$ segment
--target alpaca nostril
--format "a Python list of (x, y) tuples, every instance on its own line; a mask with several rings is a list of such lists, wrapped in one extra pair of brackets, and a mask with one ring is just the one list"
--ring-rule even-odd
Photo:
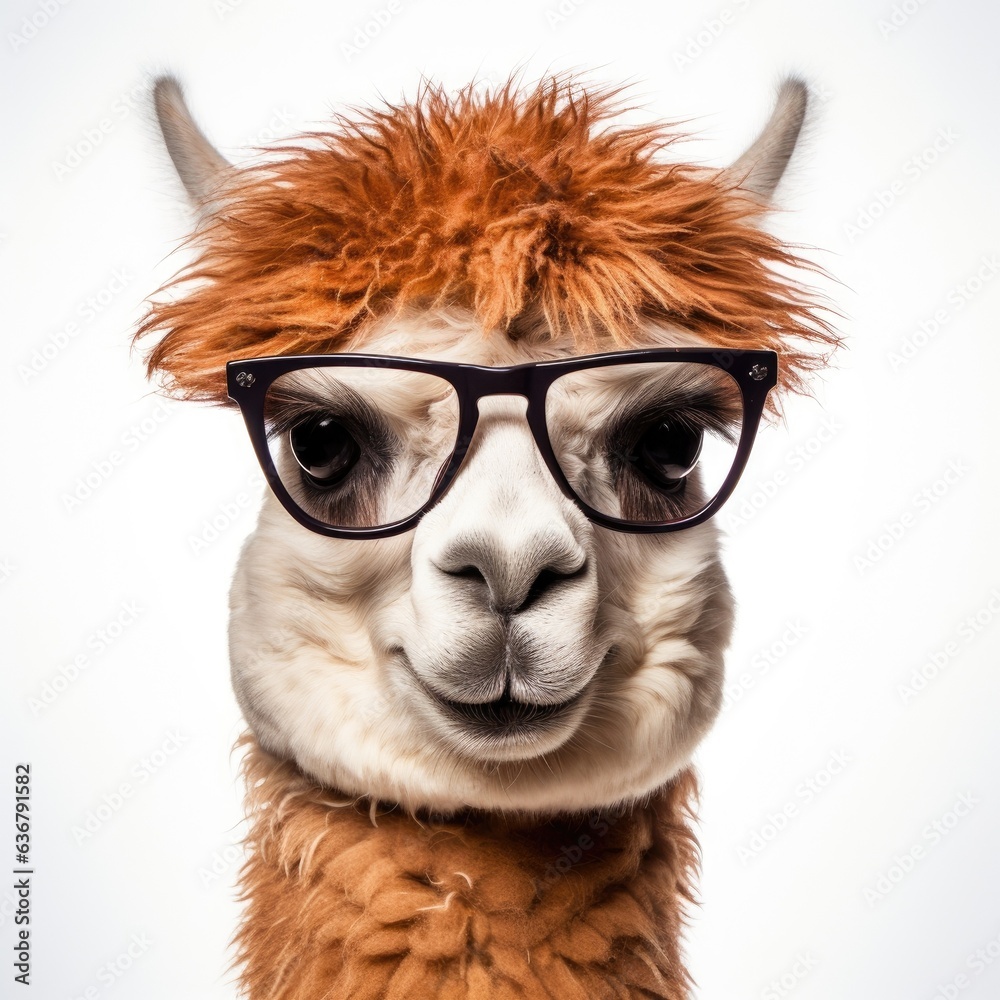
[(449, 577), (465, 580), (481, 585), (485, 592), (487, 605), (490, 611), (504, 618), (526, 611), (541, 600), (556, 591), (563, 584), (586, 574), (588, 566), (586, 559), (580, 566), (568, 572), (547, 566), (541, 570), (527, 588), (511, 586), (511, 581), (489, 576), (474, 563), (449, 569), (438, 568)]
[(483, 572), (476, 565), (466, 565), (454, 569), (438, 567), (441, 572), (450, 577), (460, 580), (468, 581), (468, 585), (482, 590), (485, 595), (489, 595), (490, 591), (489, 583)]
[(475, 579), (482, 580), (485, 584), (485, 578), (481, 570), (474, 565), (468, 565), (452, 569), (450, 568), (446, 569), (439, 567), (446, 575), (462, 578)]
[(515, 600), (495, 601), (491, 592), (491, 610), (500, 615), (506, 617), (516, 613), (521, 613), (527, 610), (542, 599), (557, 590), (560, 585), (582, 575), (586, 572), (586, 561), (581, 567), (567, 574), (551, 568), (544, 568), (534, 580), (520, 601)]

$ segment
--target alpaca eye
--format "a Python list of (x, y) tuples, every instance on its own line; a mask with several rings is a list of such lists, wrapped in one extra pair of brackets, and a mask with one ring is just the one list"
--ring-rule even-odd
[(646, 430), (636, 445), (631, 459), (633, 463), (651, 484), (662, 490), (672, 491), (680, 489), (697, 462), (702, 448), (703, 430), (675, 420), (665, 419), (656, 422)]
[(302, 421), (290, 430), (289, 439), (292, 453), (308, 480), (315, 486), (328, 488), (339, 484), (357, 463), (360, 456), (360, 449), (357, 442), (348, 430), (332, 416), (319, 414)]

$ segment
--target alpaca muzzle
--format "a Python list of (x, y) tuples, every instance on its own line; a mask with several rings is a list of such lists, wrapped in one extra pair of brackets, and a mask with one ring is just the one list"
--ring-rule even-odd
[(534, 757), (549, 752), (566, 741), (579, 725), (590, 699), (590, 684), (604, 656), (584, 641), (575, 656), (542, 651), (544, 634), (522, 628), (517, 621), (496, 619), (479, 635), (446, 652), (436, 648), (432, 659), (414, 644), (414, 655), (402, 654), (425, 710), (446, 743), (502, 759)]

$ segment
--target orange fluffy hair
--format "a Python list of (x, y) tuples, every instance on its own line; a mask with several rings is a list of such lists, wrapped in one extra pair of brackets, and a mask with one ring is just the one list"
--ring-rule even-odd
[(247, 913), (238, 937), (242, 987), (249, 1000), (324, 1000), (347, 996), (360, 1000), (421, 1000), (433, 998), (492, 1000), (684, 1000), (690, 981), (681, 961), (679, 937), (698, 851), (689, 824), (697, 785), (690, 769), (682, 772), (647, 801), (624, 810), (517, 824), (514, 817), (471, 814), (445, 820), (421, 820), (394, 810), (371, 821), (366, 803), (338, 803), (290, 762), (275, 759), (249, 740), (244, 765), (248, 788), (249, 854), (241, 879)]
[(198, 258), (153, 306), (136, 335), (164, 334), (148, 356), (148, 372), (163, 374), (168, 390), (185, 397), (225, 402), (224, 365), (235, 358), (359, 349), (374, 322), (403, 308), (465, 308), (487, 335), (516, 337), (543, 321), (555, 336), (567, 330), (579, 346), (599, 349), (633, 344), (643, 319), (678, 325), (712, 346), (780, 349), (783, 387), (797, 391), (838, 338), (816, 311), (816, 298), (789, 274), (806, 264), (757, 225), (768, 206), (742, 191), (721, 171), (662, 161), (657, 155), (680, 137), (663, 126), (613, 127), (608, 121), (620, 111), (617, 91), (585, 92), (574, 80), (560, 76), (523, 91), (511, 82), (486, 94), (471, 85), (454, 95), (426, 84), (415, 101), (338, 118), (330, 131), (305, 136), (262, 165), (233, 172), (213, 214), (197, 236)]

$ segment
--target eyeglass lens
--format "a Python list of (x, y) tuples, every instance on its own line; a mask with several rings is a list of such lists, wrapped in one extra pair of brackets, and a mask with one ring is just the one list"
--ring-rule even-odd
[(721, 490), (734, 464), (742, 427), (742, 396), (736, 380), (719, 368), (703, 364), (650, 362), (580, 370), (563, 375), (552, 384), (546, 398), (546, 422), (555, 457), (572, 490), (582, 501), (602, 514), (635, 523), (666, 523), (685, 519), (702, 511)]

